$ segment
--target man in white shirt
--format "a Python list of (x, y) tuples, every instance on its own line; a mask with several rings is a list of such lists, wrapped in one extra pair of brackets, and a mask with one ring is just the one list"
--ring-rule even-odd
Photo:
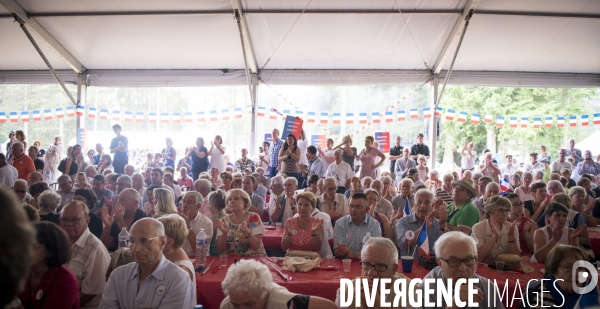
[(269, 218), (272, 213), (272, 209), (275, 209), (276, 205), (275, 206), (276, 200), (284, 191), (284, 183), (285, 179), (282, 176), (278, 175), (272, 178), (271, 179), (271, 193), (269, 202), (268, 207)]
[(346, 190), (346, 185), (350, 178), (354, 176), (354, 172), (348, 163), (343, 161), (343, 151), (339, 148), (334, 151), (335, 161), (329, 165), (324, 177), (330, 177), (336, 179), (337, 188), (336, 192), (343, 194)]
[(538, 170), (538, 169), (542, 170), (545, 168), (544, 167), (543, 163), (537, 161), (538, 154), (536, 152), (532, 152), (531, 154), (530, 152), (530, 162), (526, 163), (524, 167), (525, 167), (525, 171), (529, 171)]
[(201, 203), (200, 212), (212, 220), (213, 219), (213, 215), (209, 207), (210, 206), (208, 200), (207, 196), (211, 191), (211, 182), (205, 179), (199, 179), (195, 181), (194, 185), (194, 189), (198, 192), (199, 192), (203, 199), (203, 202)]
[(550, 169), (552, 174), (553, 173), (560, 173), (560, 171), (564, 168), (566, 168), (570, 170), (573, 170), (573, 165), (572, 167), (571, 163), (566, 160), (566, 150), (564, 149), (559, 149), (558, 155), (558, 159), (553, 162), (552, 163)]
[(507, 173), (511, 176), (514, 175), (518, 168), (517, 166), (512, 164), (513, 160), (512, 155), (511, 156), (510, 154), (505, 157), (507, 162), (506, 165), (501, 168), (501, 172), (502, 174)]
[(206, 233), (208, 243), (210, 243), (213, 233), (213, 225), (211, 219), (204, 215), (199, 210), (204, 200), (201, 194), (196, 191), (189, 191), (184, 194), (181, 203), (181, 212), (177, 213), (185, 220), (188, 231), (188, 236), (182, 247), (188, 256), (192, 256), (195, 255), (196, 241), (196, 236), (200, 231), (200, 229), (204, 229), (205, 235)]
[(5, 188), (10, 189), (13, 187), (14, 183), (18, 178), (18, 172), (15, 167), (6, 163), (6, 158), (4, 154), (0, 153), (0, 186), (4, 186)]
[(61, 197), (61, 202), (59, 206), (60, 207), (61, 207), (72, 200), (76, 189), (73, 185), (71, 178), (67, 175), (62, 174), (57, 180), (59, 189), (57, 191)]
[(343, 216), (349, 214), (349, 210), (346, 199), (344, 195), (336, 192), (336, 179), (329, 177), (331, 178), (326, 178), (323, 182), (323, 194), (317, 198), (319, 202), (321, 207), (321, 211), (328, 214), (331, 218), (332, 222), (334, 222)]
[(463, 173), (466, 170), (473, 170), (476, 157), (477, 157), (477, 152), (473, 150), (474, 146), (473, 142), (467, 143), (469, 142), (465, 142), (463, 148), (459, 149), (458, 149), (457, 153), (461, 154), (461, 168)]
[(274, 199), (274, 203), (270, 205), (269, 209), (269, 213), (272, 223), (280, 222), (284, 224), (288, 218), (292, 217), (297, 213), (296, 204), (294, 198), (294, 194), (298, 186), (297, 178), (289, 177), (284, 182), (284, 194)]
[(88, 226), (90, 221), (89, 212), (89, 208), (83, 203), (79, 201), (71, 201), (64, 206), (61, 212), (60, 219), (60, 226), (67, 234), (71, 242), (71, 259), (65, 266), (73, 272), (78, 279), (80, 308), (97, 308), (100, 303), (106, 284), (106, 274), (111, 258), (107, 250), (101, 241), (89, 231)]

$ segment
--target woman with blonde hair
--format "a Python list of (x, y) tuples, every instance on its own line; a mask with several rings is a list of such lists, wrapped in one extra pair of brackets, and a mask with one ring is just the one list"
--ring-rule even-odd
[(176, 207), (173, 201), (173, 197), (170, 191), (164, 188), (155, 188), (153, 191), (155, 203), (154, 210), (154, 218), (159, 218), (165, 215), (177, 213)]
[(47, 183), (55, 183), (60, 175), (60, 172), (58, 171), (58, 167), (62, 158), (62, 154), (63, 148), (60, 136), (55, 136), (54, 143), (49, 146), (44, 163), (43, 177), (43, 181)]
[(207, 154), (210, 158), (209, 168), (217, 168), (219, 172), (226, 172), (226, 162), (224, 157), (226, 149), (226, 147), (222, 145), (222, 139), (220, 135), (216, 135), (214, 140), (211, 143), (211, 147)]
[(324, 220), (312, 216), (312, 213), (316, 207), (317, 202), (317, 198), (312, 192), (303, 192), (296, 195), (295, 199), (298, 211), (298, 215), (288, 219), (285, 224), (285, 229), (281, 244), (282, 249), (289, 252), (294, 250), (309, 251), (320, 253), (324, 236)]
[[(24, 131), (20, 130), (16, 130), (15, 133), (15, 139), (20, 142), (23, 143), (24, 148), (22, 148), (26, 150), (28, 149), (27, 145), (28, 145)], [(36, 158), (31, 158), (34, 159)]]
[(417, 166), (416, 168), (418, 172), (419, 177), (423, 183), (429, 179), (428, 173), (429, 175), (429, 168), (424, 164), (426, 164), (426, 160), (425, 156), (421, 155), (420, 154), (417, 158)]
[(233, 177), (231, 173), (227, 172), (222, 172), (220, 175), (221, 180), (223, 184), (217, 188), (220, 189), (221, 189), (227, 192), (231, 189), (231, 184), (233, 180)]

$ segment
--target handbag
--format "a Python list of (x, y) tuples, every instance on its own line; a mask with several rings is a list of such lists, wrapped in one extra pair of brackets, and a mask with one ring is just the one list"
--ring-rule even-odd
[(77, 174), (78, 168), (78, 164), (73, 160), (70, 166), (70, 168), (69, 173), (65, 173), (66, 165), (67, 158), (66, 158), (62, 160), (61, 161), (58, 167), (58, 170), (64, 174), (71, 175)]
[(283, 260), (283, 265), (282, 269), (287, 271), (294, 272), (307, 272), (315, 268), (320, 266), (321, 258), (318, 253), (314, 252), (304, 251), (299, 251), (295, 250), (287, 253)]

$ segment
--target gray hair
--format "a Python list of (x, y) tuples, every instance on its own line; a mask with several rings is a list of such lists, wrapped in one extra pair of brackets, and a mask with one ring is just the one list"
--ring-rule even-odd
[(430, 199), (431, 199), (432, 203), (434, 202), (435, 196), (429, 189), (420, 189), (416, 192), (415, 197), (415, 205), (417, 199), (420, 200), (420, 196), (425, 195)]
[(373, 180), (374, 179), (369, 176), (366, 176), (362, 178), (361, 182), (361, 186), (365, 186), (364, 185), (367, 179), (370, 179), (372, 183)]
[(486, 193), (490, 188), (494, 187), (499, 190), (500, 188), (499, 184), (495, 182), (491, 182), (487, 184), (485, 189)]
[(335, 178), (331, 177), (328, 177), (323, 180), (323, 185), (325, 185), (325, 183), (332, 182), (333, 182), (336, 187), (337, 187), (337, 182)]
[(408, 182), (410, 183), (411, 187), (414, 185), (414, 181), (412, 179), (408, 178), (404, 178), (399, 182), (398, 186), (400, 187), (403, 183)]
[(57, 209), (61, 202), (61, 196), (57, 193), (51, 190), (47, 190), (43, 192), (37, 197), (38, 205), (41, 211), (42, 210), (47, 211), (52, 213)]
[(188, 229), (186, 225), (185, 221), (182, 217), (177, 214), (172, 214), (163, 216), (158, 219), (162, 224), (164, 228), (166, 236), (174, 240), (173, 244), (173, 248), (178, 249), (182, 246), (187, 239), (186, 238), (188, 235)]
[(569, 192), (569, 196), (571, 197), (577, 194), (581, 194), (585, 196), (586, 194), (585, 189), (583, 187), (579, 186), (574, 186), (570, 188)]
[[(210, 181), (209, 181), (205, 179), (199, 179), (194, 183), (194, 187), (196, 187), (197, 186), (206, 191), (210, 191), (211, 189), (211, 185)], [(194, 191), (189, 191), (192, 192)]]
[(289, 177), (284, 180), (287, 181), (289, 180), (293, 182), (296, 187), (298, 186), (298, 180), (294, 177)]
[(564, 187), (563, 186), (561, 182), (557, 180), (550, 180), (547, 184), (547, 189), (550, 185), (554, 185), (558, 187), (559, 191), (558, 193), (565, 193)]
[(163, 224), (158, 220), (154, 218), (153, 218), (145, 217), (147, 218), (142, 218), (137, 221), (131, 226), (130, 231), (132, 230), (135, 225), (140, 224), (140, 222), (144, 222), (148, 221), (152, 222), (153, 227), (155, 232), (154, 235), (158, 237), (165, 236), (165, 229)]
[(383, 183), (388, 182), (390, 184), (394, 183), (393, 182), (392, 178), (388, 176), (382, 176), (381, 178), (381, 182)]
[(126, 184), (130, 187), (132, 186), (132, 178), (128, 175), (124, 174), (122, 175), (117, 178), (117, 182), (118, 182), (120, 178), (121, 179), (125, 180)]
[(339, 148), (335, 150), (334, 151), (334, 157), (337, 153), (341, 153), (339, 154), (343, 155), (343, 150)]
[(284, 179), (283, 176), (278, 175), (272, 178), (271, 179), (271, 184), (272, 186), (276, 186), (283, 187), (284, 183)]
[(452, 181), (456, 180), (454, 179), (454, 175), (450, 173), (445, 173), (442, 178), (442, 180), (448, 178), (446, 177), (451, 177), (451, 181)]
[(130, 188), (126, 188), (120, 193), (127, 192), (129, 193), (131, 198), (139, 203), (141, 199), (139, 192), (137, 190)]
[(438, 171), (435, 169), (431, 169), (429, 173), (430, 175), (434, 175), (439, 179), (440, 176), (439, 171)]
[(193, 195), (195, 197), (196, 203), (197, 204), (201, 204), (205, 201), (204, 200), (202, 196), (199, 192), (195, 191), (187, 191), (184, 195), (184, 197), (188, 195)]
[(453, 231), (442, 234), (434, 244), (434, 249), (436, 258), (446, 258), (442, 256), (442, 250), (447, 243), (463, 242), (471, 246), (473, 253), (477, 256), (477, 243), (475, 239), (469, 236), (462, 232), (458, 231)]
[(225, 295), (230, 295), (234, 290), (236, 294), (251, 295), (259, 299), (265, 296), (270, 290), (273, 284), (272, 276), (266, 265), (254, 260), (246, 260), (244, 259), (230, 266), (227, 272), (226, 276), (222, 282), (222, 290)]
[(535, 174), (535, 178), (536, 177), (539, 179), (543, 179), (544, 173), (543, 171), (538, 169), (539, 170), (535, 170), (534, 172)]
[(364, 246), (361, 252), (362, 253), (366, 252), (365, 248), (369, 246), (386, 247), (390, 250), (391, 255), (390, 253), (389, 262), (393, 265), (399, 264), (398, 263), (398, 251), (395, 245), (390, 239), (382, 237), (372, 237)]

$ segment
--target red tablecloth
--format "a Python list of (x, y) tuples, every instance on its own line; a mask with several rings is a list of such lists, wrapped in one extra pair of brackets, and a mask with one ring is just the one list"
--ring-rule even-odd
[(262, 241), (265, 248), (265, 250), (281, 250), (281, 242), (283, 235), (284, 231), (283, 228), (279, 230), (278, 231), (273, 229), (267, 229), (266, 228), (265, 233), (262, 237)]
[(596, 255), (600, 255), (600, 227), (592, 227), (588, 228), (588, 230), (589, 235), (590, 239), (590, 245), (593, 251)]
[[(296, 293), (312, 295), (323, 297), (334, 301), (336, 296), (337, 291), (340, 286), (340, 279), (345, 278), (353, 279), (357, 277), (362, 273), (358, 261), (353, 261), (350, 273), (343, 272), (342, 260), (337, 259), (329, 260), (324, 258), (320, 266), (337, 266), (341, 270), (337, 271), (314, 270), (307, 273), (297, 273), (283, 272), (286, 274), (292, 276), (293, 279), (287, 282), (282, 279), (275, 271), (271, 270), (274, 282), (285, 287), (292, 292)], [(218, 273), (209, 273), (205, 275), (196, 274), (197, 292), (197, 296), (198, 304), (202, 304), (206, 309), (218, 309), (222, 300), (225, 298), (221, 288), (221, 283), (226, 275), (227, 267), (220, 267), (218, 258), (217, 256), (212, 268), (218, 268)], [(504, 287), (508, 278), (509, 294), (511, 299), (518, 280), (520, 288), (524, 288), (529, 280), (543, 277), (540, 271), (543, 267), (543, 264), (535, 263), (524, 263), (533, 267), (535, 271), (528, 274), (523, 274), (508, 272), (497, 272), (482, 265), (478, 265), (476, 273), (489, 279), (497, 279), (499, 288)], [(421, 267), (415, 262), (412, 272), (404, 274), (410, 278), (422, 278), (430, 271)], [(505, 298), (504, 302), (506, 308), (517, 308), (519, 304), (519, 299), (510, 306)], [(229, 257), (228, 266), (233, 263), (234, 257)], [(209, 257), (209, 263), (216, 257)], [(399, 265), (399, 271), (401, 271), (401, 265)]]

